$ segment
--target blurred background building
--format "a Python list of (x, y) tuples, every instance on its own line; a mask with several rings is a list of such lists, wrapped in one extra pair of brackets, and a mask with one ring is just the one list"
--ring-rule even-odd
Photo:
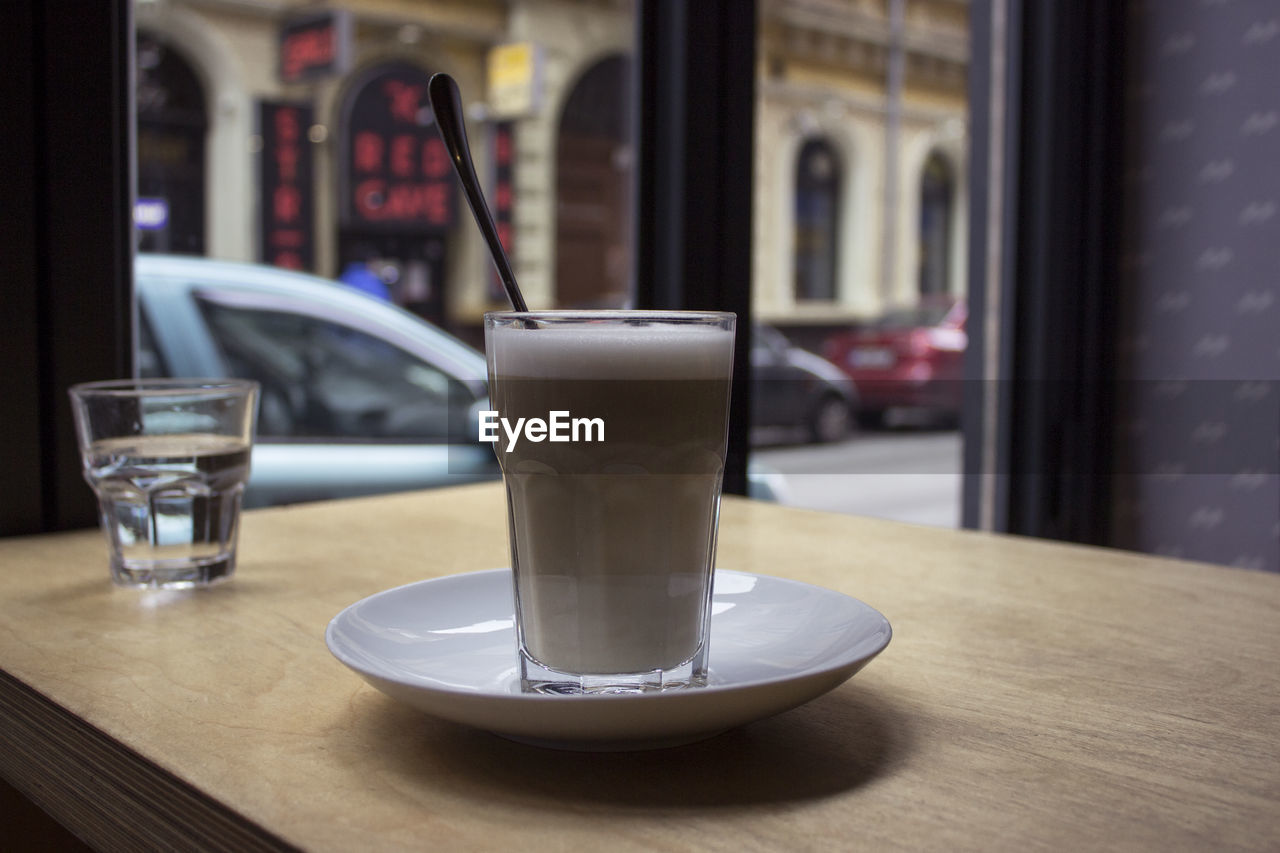
[[(636, 11), (631, 0), (374, 0), (320, 4), (282, 0), (136, 0), (139, 249), (263, 262), (337, 277), (354, 263), (366, 264), (384, 279), (392, 300), (464, 335), (503, 300), (432, 124), (424, 88), (432, 72), (450, 72), (462, 88), (477, 164), (529, 301), (541, 307), (620, 307), (631, 294), (632, 68)], [(759, 8), (753, 295), (758, 316), (802, 341), (933, 294), (965, 295), (967, 0), (763, 0)]]

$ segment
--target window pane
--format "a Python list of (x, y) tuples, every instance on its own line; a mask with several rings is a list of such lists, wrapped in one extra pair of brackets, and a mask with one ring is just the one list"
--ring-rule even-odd
[[(603, 3), (428, 0), (378, 4), (184, 0), (135, 3), (138, 190), (136, 243), (140, 252), (173, 254), (309, 272), (392, 304), (478, 348), (484, 311), (509, 307), (434, 126), (425, 88), (432, 74), (447, 71), (459, 84), (478, 175), (527, 300), (535, 308), (621, 306), (631, 301), (633, 132), (630, 124), (636, 12), (632, 0)], [(249, 310), (217, 297), (230, 289), (226, 269), (189, 272), (210, 299), (187, 322), (203, 324), (187, 338), (165, 333), (166, 312), (182, 312), (158, 279), (147, 282), (146, 304), (165, 357), (173, 346), (204, 349), (147, 370), (209, 364), (212, 336), (226, 370), (262, 381), (262, 434), (276, 443), (340, 438), (347, 442), (440, 442), (476, 401), (476, 392), (422, 361), (437, 337), (396, 346), (366, 328), (362, 333), (295, 312)], [(263, 291), (270, 276), (248, 267), (230, 277), (244, 292)]]
[(836, 295), (836, 261), (838, 257), (839, 216), (842, 175), (836, 150), (827, 139), (815, 138), (804, 142), (797, 160), (797, 173), (795, 179), (795, 267), (796, 275), (795, 300), (833, 300)]
[(965, 346), (966, 161), (968, 5), (964, 0), (761, 0), (758, 47), (754, 307), (760, 325), (753, 354), (753, 462), (783, 474), (783, 498), (795, 504), (952, 526), (959, 523), (961, 437), (957, 432)]
[(955, 185), (953, 168), (945, 155), (935, 151), (930, 154), (923, 167), (920, 182), (919, 268), (920, 272), (919, 291), (922, 296), (951, 293), (956, 283), (951, 274), (950, 246), (955, 215), (954, 207)]

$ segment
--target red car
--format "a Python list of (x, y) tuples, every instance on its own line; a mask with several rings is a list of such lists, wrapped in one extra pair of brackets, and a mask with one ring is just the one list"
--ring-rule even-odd
[(962, 398), (963, 356), (967, 343), (966, 323), (967, 305), (965, 300), (948, 299), (924, 299), (916, 306), (890, 312), (867, 326), (836, 335), (827, 341), (824, 355), (853, 379), (858, 390), (858, 421), (865, 426), (883, 426), (887, 411), (901, 409), (926, 412), (953, 422), (958, 421)]

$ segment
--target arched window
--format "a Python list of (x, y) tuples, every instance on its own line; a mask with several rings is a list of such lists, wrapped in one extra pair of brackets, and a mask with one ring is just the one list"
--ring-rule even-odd
[(137, 191), (140, 203), (165, 212), (139, 229), (138, 250), (200, 255), (205, 252), (205, 156), (208, 122), (204, 90), (194, 70), (183, 56), (159, 38), (139, 30), (136, 41), (137, 167)]
[(795, 207), (795, 248), (794, 287), (797, 300), (832, 300), (836, 297), (837, 243), (840, 193), (842, 170), (837, 152), (825, 138), (814, 138), (804, 142), (797, 160)]
[(591, 66), (573, 86), (560, 117), (556, 166), (557, 219), (556, 224), (556, 303), (558, 307), (620, 307), (628, 301), (631, 263), (631, 210), (630, 101), (631, 59), (612, 55)]
[(948, 160), (936, 150), (930, 154), (925, 163), (922, 175), (920, 193), (919, 291), (921, 295), (947, 293), (951, 289), (950, 260), (951, 235), (954, 212), (955, 183), (954, 172)]

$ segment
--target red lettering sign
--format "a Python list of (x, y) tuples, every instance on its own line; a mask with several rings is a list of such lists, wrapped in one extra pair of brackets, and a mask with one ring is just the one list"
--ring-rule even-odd
[(450, 222), (450, 195), (448, 185), (439, 183), (388, 183), (378, 179), (371, 179), (358, 184), (353, 194), (353, 200), (357, 211), (364, 220), (374, 222), (393, 220), (404, 221), (421, 221), (431, 225), (444, 226)]
[(299, 125), (298, 110), (289, 108), (283, 108), (276, 111), (275, 116), (275, 127), (278, 141), (288, 143), (297, 142), (299, 137)]
[(498, 165), (505, 165), (510, 164), (512, 155), (511, 146), (511, 136), (510, 132), (504, 129), (497, 132), (495, 143), (495, 160)]
[(260, 243), (262, 259), (268, 263), (293, 269), (305, 269), (311, 266), (313, 254), (311, 179), (312, 173), (310, 144), (306, 140), (305, 130), (311, 123), (311, 109), (305, 105), (263, 102), (259, 106), (259, 125), (263, 140), (262, 158), (260, 162)]
[(274, 151), (280, 180), (292, 182), (298, 179), (298, 169), (299, 151), (297, 146), (280, 146)]
[(383, 140), (379, 135), (371, 131), (363, 131), (356, 134), (354, 141), (354, 164), (357, 171), (367, 173), (378, 173), (382, 170)]
[(417, 142), (413, 136), (401, 134), (393, 137), (391, 141), (390, 154), (390, 170), (395, 177), (412, 177), (414, 169), (414, 155)]
[[(493, 162), (493, 192), (494, 206), (493, 213), (499, 240), (509, 254), (514, 255), (514, 229), (513, 224), (515, 200), (513, 180), (513, 129), (511, 123), (500, 123), (494, 126), (492, 140)], [(504, 300), (504, 289), (496, 273), (490, 276), (488, 287), (488, 297), (495, 302)]]
[(383, 89), (388, 98), (388, 112), (395, 121), (416, 124), (420, 123), (419, 119), (424, 88), (420, 85), (411, 85), (395, 79), (385, 81)]
[(274, 253), (271, 257), (271, 264), (284, 269), (301, 270), (304, 268), (302, 258), (297, 252), (291, 251), (281, 251)]
[(429, 224), (442, 226), (449, 224), (449, 204), (451, 196), (448, 191), (448, 185), (440, 183), (432, 183), (421, 186), (421, 193), (424, 217)]
[(348, 117), (349, 134), (341, 156), (345, 189), (341, 212), (343, 226), (366, 224), (389, 230), (402, 228), (435, 231), (452, 226), (454, 215), (455, 178), (449, 156), (431, 120), (430, 109), (426, 102), (427, 73), (407, 63), (396, 61), (370, 72), (343, 111)]
[(326, 66), (333, 62), (336, 55), (336, 33), (332, 23), (320, 28), (310, 29), (291, 33), (284, 38), (281, 48), (281, 73), (286, 81), (298, 80), (309, 68)]
[(304, 232), (299, 229), (275, 229), (270, 234), (269, 241), (272, 246), (276, 247), (297, 249), (305, 245), (307, 238)]
[(440, 178), (448, 176), (451, 168), (449, 155), (441, 139), (437, 138), (428, 139), (423, 146), (422, 171), (427, 178)]
[(301, 193), (295, 185), (279, 185), (273, 193), (273, 216), (276, 221), (284, 223), (291, 223), (299, 219), (301, 212)]
[(371, 179), (362, 182), (354, 188), (353, 199), (356, 208), (362, 218), (370, 221), (374, 221), (384, 218), (381, 213), (384, 202), (385, 182), (377, 179)]

